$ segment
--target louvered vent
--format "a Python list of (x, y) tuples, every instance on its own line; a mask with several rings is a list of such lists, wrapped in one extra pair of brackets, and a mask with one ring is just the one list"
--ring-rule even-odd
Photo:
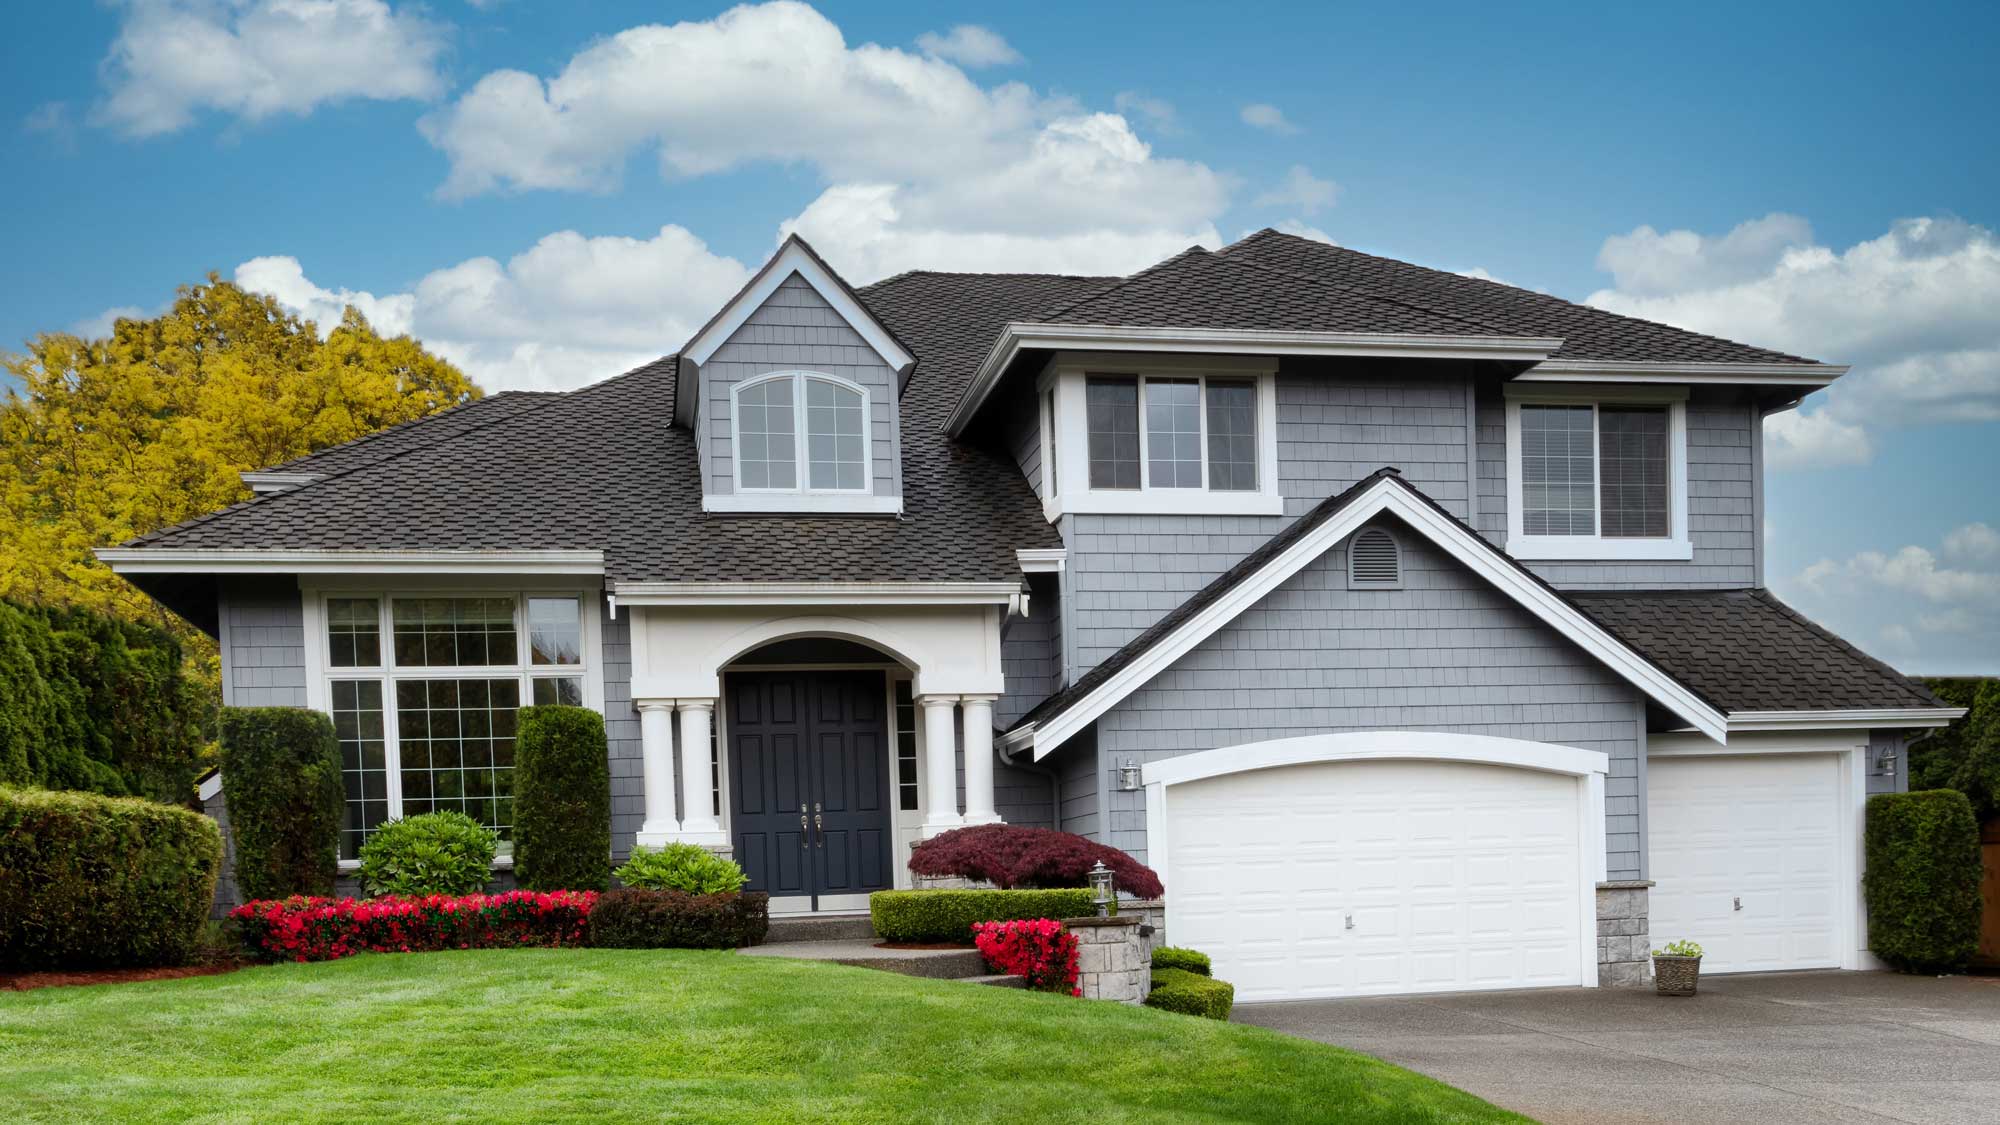
[(1378, 528), (1368, 528), (1357, 534), (1351, 544), (1349, 554), (1349, 580), (1351, 588), (1395, 588), (1401, 586), (1400, 553), (1396, 539), (1388, 531)]

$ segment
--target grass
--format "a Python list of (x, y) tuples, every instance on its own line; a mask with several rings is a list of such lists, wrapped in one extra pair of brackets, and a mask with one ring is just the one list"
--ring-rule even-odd
[(226, 976), (0, 994), (0, 1120), (573, 1121), (972, 1121), (976, 1120), (1465, 1122), (1522, 1121), (1456, 1089), (1366, 1056), (1257, 1029), (1124, 1006), (817, 964), (700, 951), (508, 950), (353, 957), (339, 962), (258, 967)]

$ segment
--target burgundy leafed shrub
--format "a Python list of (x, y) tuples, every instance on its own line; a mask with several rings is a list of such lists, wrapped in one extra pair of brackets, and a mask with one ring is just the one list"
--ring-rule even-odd
[(927, 876), (953, 876), (988, 882), (1001, 889), (1083, 887), (1094, 864), (1100, 861), (1114, 873), (1114, 886), (1121, 892), (1139, 898), (1158, 898), (1164, 889), (1156, 873), (1121, 850), (1072, 834), (1047, 829), (996, 824), (950, 830), (922, 842), (913, 849), (909, 865), (911, 872)]
[(362, 952), (419, 952), (456, 949), (580, 946), (586, 943), (588, 918), (599, 896), (593, 891), (528, 892), (516, 891), (496, 895), (438, 896), (360, 900), (300, 896), (248, 902), (231, 911), (245, 946), (253, 955), (274, 960), (311, 961), (331, 960)]

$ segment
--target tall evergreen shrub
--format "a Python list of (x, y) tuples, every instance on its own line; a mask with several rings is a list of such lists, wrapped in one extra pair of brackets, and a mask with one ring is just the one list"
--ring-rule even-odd
[(1967, 796), (1955, 790), (1933, 790), (1896, 794), (1881, 794), (1868, 799), (1865, 830), (1866, 872), (1863, 885), (1868, 907), (1869, 949), (1895, 968), (1914, 973), (1954, 972), (1963, 969), (1977, 949), (1980, 928), (1982, 867), (1978, 824)]
[(602, 716), (588, 708), (544, 705), (520, 710), (515, 748), (514, 846), (516, 879), (522, 888), (541, 891), (606, 889), (610, 872), (610, 804), (607, 741)]
[(236, 848), (234, 876), (245, 900), (280, 898), (294, 894), (331, 895), (337, 870), (339, 833), (343, 814), (343, 795), (338, 745), (333, 725), (325, 714), (296, 707), (224, 708), (221, 723), (223, 789)]

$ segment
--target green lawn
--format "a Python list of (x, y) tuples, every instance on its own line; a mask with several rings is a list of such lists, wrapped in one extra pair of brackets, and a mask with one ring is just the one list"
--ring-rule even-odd
[(0, 994), (0, 1121), (102, 1120), (973, 1121), (1520, 1121), (1467, 1094), (1371, 1058), (1253, 1028), (1121, 1006), (839, 967), (700, 951), (513, 950), (364, 956), (331, 963), (261, 967), (217, 977)]

